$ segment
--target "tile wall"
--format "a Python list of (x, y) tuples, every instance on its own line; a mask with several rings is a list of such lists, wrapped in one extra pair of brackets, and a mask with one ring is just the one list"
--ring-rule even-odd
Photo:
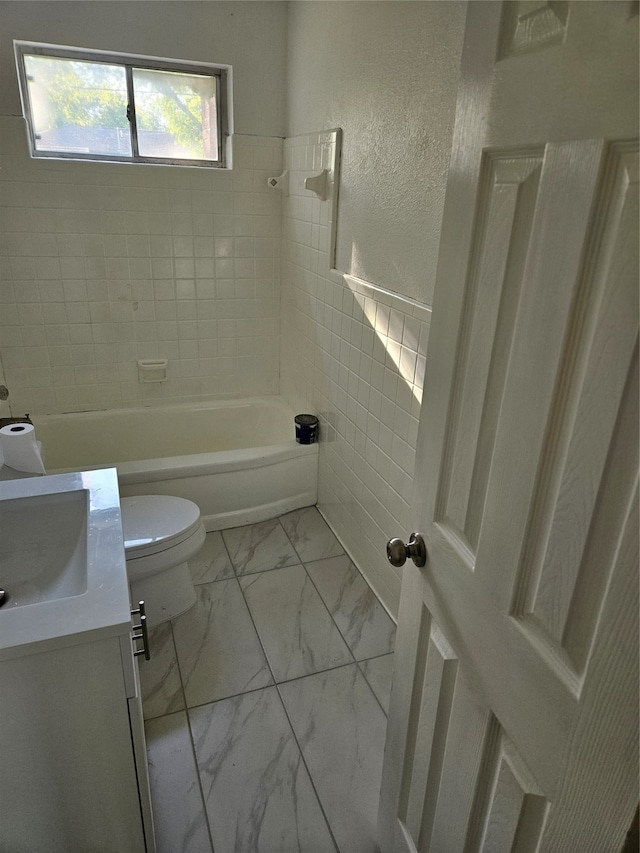
[[(230, 171), (30, 160), (21, 117), (0, 118), (0, 372), (9, 388), (12, 414), (74, 411), (278, 393), (280, 314), (280, 262), (281, 194), (267, 188), (266, 177), (281, 172), (283, 140), (273, 137), (237, 136), (234, 140), (234, 170)], [(140, 384), (136, 361), (149, 358), (169, 358), (168, 378), (166, 382)]]
[(431, 309), (380, 287), (332, 270), (331, 240), (333, 200), (320, 201), (304, 188), (303, 180), (320, 168), (328, 168), (334, 179), (338, 154), (336, 134), (320, 133), (284, 140), (284, 168), (290, 171), (290, 196), (283, 201), (282, 282), (281, 394), (299, 411), (310, 410), (321, 417), (321, 436), (318, 506), (350, 555), (393, 615), (397, 613), (401, 574), (387, 563), (385, 552), (387, 538), (410, 534), (410, 507), (417, 431)]

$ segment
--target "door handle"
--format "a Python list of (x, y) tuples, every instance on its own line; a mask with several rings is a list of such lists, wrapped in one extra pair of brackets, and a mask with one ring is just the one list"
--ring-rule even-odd
[(399, 567), (403, 566), (407, 558), (411, 558), (417, 567), (424, 567), (427, 559), (427, 552), (425, 543), (421, 533), (411, 533), (410, 541), (406, 544), (399, 538), (394, 538), (389, 540), (386, 547), (387, 557), (390, 563), (395, 567)]

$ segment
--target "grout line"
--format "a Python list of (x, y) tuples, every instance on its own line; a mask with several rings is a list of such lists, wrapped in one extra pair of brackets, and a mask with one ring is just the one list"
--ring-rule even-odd
[(294, 543), (288, 534), (281, 520), (282, 516), (279, 516), (277, 520), (287, 540), (293, 549), (294, 552), (298, 558), (300, 564), (304, 565), (301, 557)]
[[(388, 717), (387, 713), (375, 692), (366, 675), (362, 669), (361, 664), (362, 663), (368, 660), (371, 660), (379, 657), (383, 657), (388, 654), (395, 654), (395, 648), (392, 652), (387, 652), (381, 655), (376, 655), (360, 660), (356, 657), (350, 645), (346, 639), (340, 628), (335, 620), (331, 611), (324, 600), (312, 577), (308, 571), (305, 563), (302, 564), (308, 576), (326, 608), (333, 622), (348, 648), (365, 682), (371, 691), (376, 701), (380, 707), (386, 719)], [(377, 601), (379, 601), (378, 597), (372, 589), (372, 591)], [(358, 572), (357, 566), (350, 560)], [(328, 526), (328, 522), (324, 521)], [(309, 561), (312, 562), (317, 562), (315, 561)]]
[[(145, 722), (188, 711), (236, 698), (273, 687), (294, 682), (317, 675), (325, 674), (334, 670), (352, 666), (361, 663), (355, 659), (335, 666), (307, 673), (287, 679), (276, 681), (265, 651), (265, 657), (274, 680), (272, 684), (267, 685), (212, 699), (208, 701), (196, 704), (162, 714), (149, 718)], [(387, 655), (375, 656), (378, 657), (383, 657)], [(366, 660), (371, 660), (376, 658), (369, 658)]]
[(184, 707), (184, 711), (187, 724), (190, 744), (198, 786), (200, 793), (204, 817), (211, 848), (211, 853), (215, 853), (204, 793), (202, 783), (191, 725), (189, 710), (186, 700), (186, 693), (180, 665), (177, 652), (173, 630), (173, 620), (170, 620), (171, 635), (179, 677), (183, 694)]
[[(376, 655), (371, 658), (367, 658), (361, 661), (356, 658), (349, 644), (340, 629), (332, 614), (314, 582), (304, 563), (303, 565), (308, 576), (314, 586), (333, 621), (349, 650), (359, 671), (373, 695), (376, 701), (380, 707), (386, 719), (388, 715), (368, 680), (360, 665), (365, 660), (370, 660), (378, 657), (382, 657), (386, 655)], [(394, 654), (394, 652), (389, 652), (388, 654)]]
[(380, 707), (386, 719), (388, 719), (388, 714), (381, 702), (363, 670), (361, 665), (362, 661), (355, 661), (361, 674), (370, 690), (373, 695), (375, 700)]
[(365, 663), (369, 661), (378, 659), (383, 657), (387, 657), (395, 654), (395, 650), (394, 650), (380, 654), (371, 655), (365, 658), (357, 659), (357, 663)]
[(268, 689), (275, 686), (275, 681), (274, 683), (266, 685), (262, 687), (257, 687), (253, 688), (233, 694), (223, 696), (186, 707), (187, 712), (193, 710), (211, 705), (231, 699), (235, 699), (256, 692)]
[[(279, 566), (239, 573), (231, 557), (229, 549), (222, 533), (225, 531), (220, 531), (222, 540), (224, 544), (234, 575), (238, 581), (242, 578), (283, 568), (288, 568), (298, 563)], [(239, 526), (249, 528), (265, 522), (256, 522), (253, 524), (243, 525)], [(294, 554), (298, 557), (297, 552), (294, 547)], [(241, 529), (239, 528), (228, 528), (231, 530)], [(276, 517), (276, 520), (279, 524), (279, 517)], [(256, 548), (258, 548), (260, 543), (257, 544)], [(274, 520), (272, 519), (268, 519), (265, 521)]]
[[(295, 510), (292, 512), (301, 512), (304, 510), (314, 509), (319, 514), (329, 530), (343, 550), (344, 554), (347, 554), (341, 542), (335, 534), (330, 526), (320, 511), (317, 504), (310, 507), (305, 507), (300, 510)], [(298, 557), (303, 566), (305, 562), (292, 540), (289, 536), (284, 526), (281, 521), (282, 515), (277, 519), (294, 551)], [(314, 562), (321, 559), (328, 559), (321, 557), (314, 560), (310, 560), (307, 562)], [(338, 557), (343, 555), (332, 555)], [(288, 515), (292, 513), (287, 513), (284, 515)]]
[(276, 689), (283, 709), (295, 742), (299, 751), (300, 757), (307, 772), (312, 787), (332, 841), (335, 847), (336, 853), (340, 853), (340, 849), (338, 845), (330, 822), (319, 794), (312, 774), (305, 757), (299, 740), (293, 725), (278, 684), (276, 684)]
[(340, 853), (335, 837), (319, 795), (311, 772), (306, 760), (278, 686), (277, 682), (263, 643), (258, 631), (252, 614), (240, 583), (239, 585), (255, 631), (273, 680), (280, 701), (293, 737), (299, 752), (300, 758), (307, 772), (314, 793), (327, 827), (329, 833), (335, 847), (336, 853)]
[(397, 627), (398, 622), (397, 618), (393, 616), (374, 588), (364, 575), (351, 555), (344, 545), (341, 539), (335, 532), (329, 523), (324, 514), (318, 505), (316, 505), (317, 510), (338, 541), (351, 562), (369, 588), (370, 588), (376, 599), (382, 607), (393, 623)]
[(251, 578), (259, 575), (290, 568), (302, 565), (301, 561), (281, 566), (277, 566), (267, 569), (262, 569), (249, 572), (246, 572), (236, 575), (238, 582), (245, 578)]
[(331, 619), (335, 627), (349, 651), (353, 659), (357, 664), (357, 660), (349, 642), (347, 640), (337, 623), (332, 613), (315, 583), (310, 573), (309, 572), (305, 563), (303, 563), (303, 568), (313, 587), (316, 591)]
[(230, 552), (223, 535), (223, 530), (218, 531), (228, 560), (232, 570), (233, 574), (237, 579), (238, 577), (233, 560), (232, 560)]
[[(333, 529), (316, 504), (314, 507), (338, 542), (343, 549), (344, 554), (339, 556), (346, 556), (367, 586), (390, 619), (397, 626), (396, 620), (391, 616), (381, 600), (373, 588), (368, 582), (354, 561)], [(332, 613), (307, 568), (306, 562), (301, 557), (301, 563), (336, 627), (356, 663), (361, 662), (356, 657), (349, 643), (337, 623)], [(300, 556), (294, 544), (288, 535), (284, 525), (280, 522), (285, 534), (297, 555)], [(375, 655), (362, 659), (363, 661), (382, 656), (395, 653), (395, 641), (394, 648), (391, 652), (386, 652), (381, 655)], [(362, 674), (370, 688), (374, 691), (363, 672)], [(307, 562), (318, 562), (325, 558), (320, 558), (316, 560), (310, 560)], [(279, 522), (281, 517), (277, 517)], [(386, 717), (387, 715), (383, 708)]]
[[(387, 712), (380, 701), (362, 668), (360, 664), (366, 660), (370, 660), (378, 657), (382, 657), (385, 655), (376, 655), (366, 658), (361, 661), (357, 659), (352, 649), (350, 644), (347, 640), (336, 621), (333, 614), (326, 603), (321, 593), (308, 570), (305, 561), (301, 562), (306, 574), (317, 593), (342, 639), (349, 651), (359, 671), (374, 697), (386, 719), (388, 716)], [(345, 554), (361, 577), (366, 581), (353, 561), (345, 550)], [(295, 551), (299, 556), (298, 552), (283, 526), (281, 525), (286, 535)], [(332, 529), (316, 505), (316, 509), (319, 513), (333, 534)], [(294, 681), (299, 679), (317, 673), (310, 673), (295, 679), (289, 679), (289, 681)], [(373, 593), (376, 600), (381, 603), (374, 590), (367, 584)], [(329, 668), (334, 669), (352, 665), (351, 663)], [(394, 650), (384, 654), (395, 654), (395, 646)], [(287, 683), (286, 681), (276, 682), (276, 687), (280, 683)], [(336, 535), (336, 538), (343, 548), (342, 544)], [(328, 670), (321, 670), (324, 672), (330, 671)], [(311, 562), (318, 562), (316, 561), (308, 561)]]

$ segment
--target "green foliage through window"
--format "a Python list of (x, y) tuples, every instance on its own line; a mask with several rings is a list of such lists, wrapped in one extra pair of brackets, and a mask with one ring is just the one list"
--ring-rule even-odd
[(226, 76), (223, 69), (202, 70), (199, 66), (182, 67), (159, 60), (135, 62), (135, 58), (106, 54), (85, 52), (81, 59), (75, 49), (59, 49), (24, 43), (16, 43), (16, 53), (26, 119), (30, 124), (33, 156), (54, 156), (93, 159), (121, 159), (145, 162), (183, 162), (196, 165), (223, 165), (223, 146), (220, 137), (224, 132), (225, 111), (221, 110)]

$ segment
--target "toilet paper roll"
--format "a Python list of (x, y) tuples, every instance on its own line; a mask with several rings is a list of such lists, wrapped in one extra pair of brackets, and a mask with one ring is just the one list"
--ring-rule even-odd
[(34, 425), (26, 423), (16, 423), (5, 426), (0, 429), (0, 445), (5, 465), (19, 471), (36, 474), (46, 474), (42, 459), (41, 444), (36, 439)]

